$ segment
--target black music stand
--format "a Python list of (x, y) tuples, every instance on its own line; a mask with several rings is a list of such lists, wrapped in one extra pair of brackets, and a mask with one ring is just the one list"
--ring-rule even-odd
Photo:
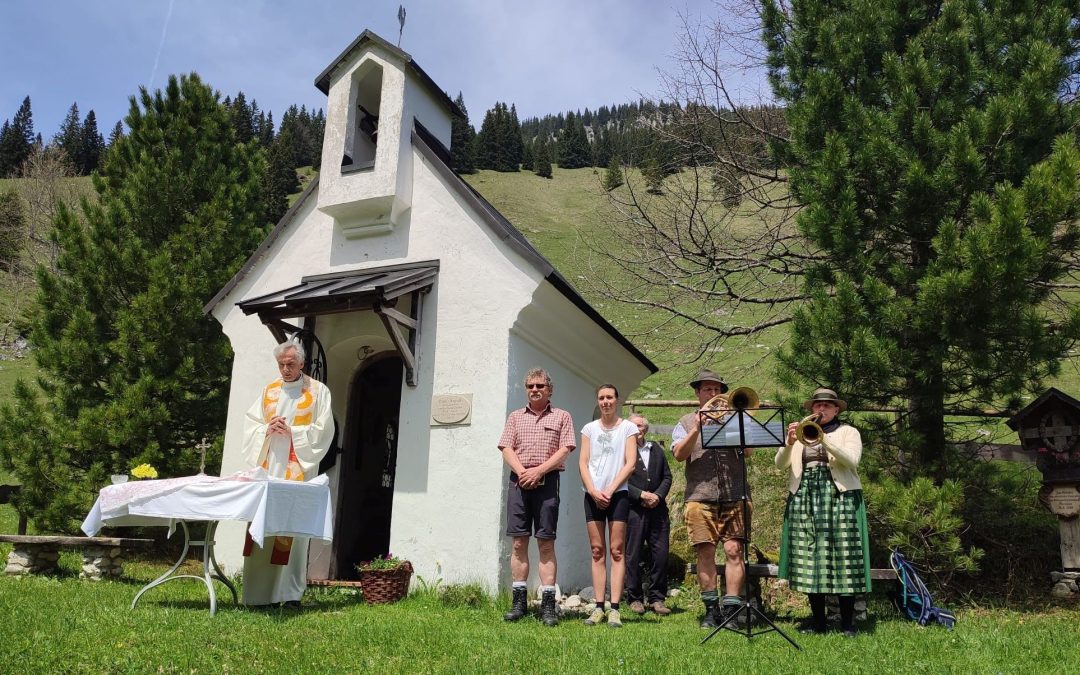
[[(702, 645), (723, 629), (742, 634), (750, 639), (754, 636), (776, 631), (795, 648), (801, 650), (800, 646), (771, 621), (759, 608), (753, 606), (750, 601), (749, 560), (750, 536), (749, 489), (745, 453), (746, 448), (761, 447), (777, 447), (785, 444), (787, 431), (782, 408), (775, 406), (761, 406), (756, 408), (743, 408), (732, 411), (704, 410), (698, 413), (702, 447), (713, 452), (734, 452), (738, 458), (742, 474), (743, 495), (739, 498), (742, 503), (745, 541), (743, 545), (744, 561), (744, 592), (738, 611), (732, 612), (702, 640)], [(755, 616), (769, 626), (757, 631), (753, 630), (753, 620)], [(744, 616), (744, 629), (729, 625), (739, 616)], [(756, 418), (752, 413), (761, 414), (761, 419)]]

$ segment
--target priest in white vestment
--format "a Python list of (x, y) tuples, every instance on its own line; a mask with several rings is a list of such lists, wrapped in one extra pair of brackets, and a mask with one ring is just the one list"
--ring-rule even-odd
[[(309, 480), (316, 477), (320, 461), (331, 445), (334, 432), (330, 393), (326, 386), (303, 373), (305, 355), (301, 344), (289, 341), (276, 346), (274, 353), (281, 377), (267, 385), (258, 399), (247, 412), (245, 422), (243, 456), (248, 465), (263, 467), (272, 477), (290, 480)], [(243, 585), (243, 604), (248, 605), (264, 605), (282, 603), (298, 605), (306, 588), (308, 539), (301, 537), (267, 537), (260, 549), (249, 536), (245, 538)]]

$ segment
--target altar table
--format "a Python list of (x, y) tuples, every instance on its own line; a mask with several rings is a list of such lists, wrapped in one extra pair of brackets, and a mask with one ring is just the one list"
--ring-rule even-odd
[[(105, 486), (82, 525), (82, 531), (93, 537), (103, 526), (168, 526), (170, 537), (178, 524), (184, 534), (184, 545), (179, 557), (171, 569), (141, 589), (132, 602), (132, 609), (145, 592), (170, 580), (182, 578), (202, 579), (208, 589), (211, 616), (216, 613), (216, 595), (212, 580), (222, 581), (238, 602), (236, 589), (220, 569), (214, 554), (214, 536), (218, 523), (223, 520), (247, 521), (253, 542), (260, 547), (269, 536), (294, 536), (331, 541), (333, 533), (331, 502), (327, 476), (320, 476), (306, 482), (270, 478), (259, 468), (223, 477), (200, 475), (172, 479), (135, 481)], [(176, 574), (191, 546), (202, 546), (202, 576)], [(203, 540), (192, 540), (188, 525), (192, 522), (206, 522), (206, 532)]]

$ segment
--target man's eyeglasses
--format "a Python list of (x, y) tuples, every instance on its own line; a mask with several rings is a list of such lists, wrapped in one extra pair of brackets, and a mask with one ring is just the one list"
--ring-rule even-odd
[(535, 389), (542, 389), (548, 386), (544, 383), (529, 383), (525, 385), (525, 388), (530, 390)]

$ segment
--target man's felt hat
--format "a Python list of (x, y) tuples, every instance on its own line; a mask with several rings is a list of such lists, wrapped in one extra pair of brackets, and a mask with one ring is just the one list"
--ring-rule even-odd
[(690, 383), (695, 390), (699, 388), (703, 382), (711, 382), (719, 384), (721, 388), (721, 393), (726, 393), (729, 388), (722, 378), (714, 372), (708, 369), (701, 369)]
[(817, 388), (814, 392), (811, 398), (804, 402), (803, 406), (806, 410), (811, 411), (814, 403), (819, 402), (831, 402), (839, 407), (840, 412), (844, 412), (847, 408), (847, 404), (845, 400), (840, 399), (834, 390), (826, 388)]

